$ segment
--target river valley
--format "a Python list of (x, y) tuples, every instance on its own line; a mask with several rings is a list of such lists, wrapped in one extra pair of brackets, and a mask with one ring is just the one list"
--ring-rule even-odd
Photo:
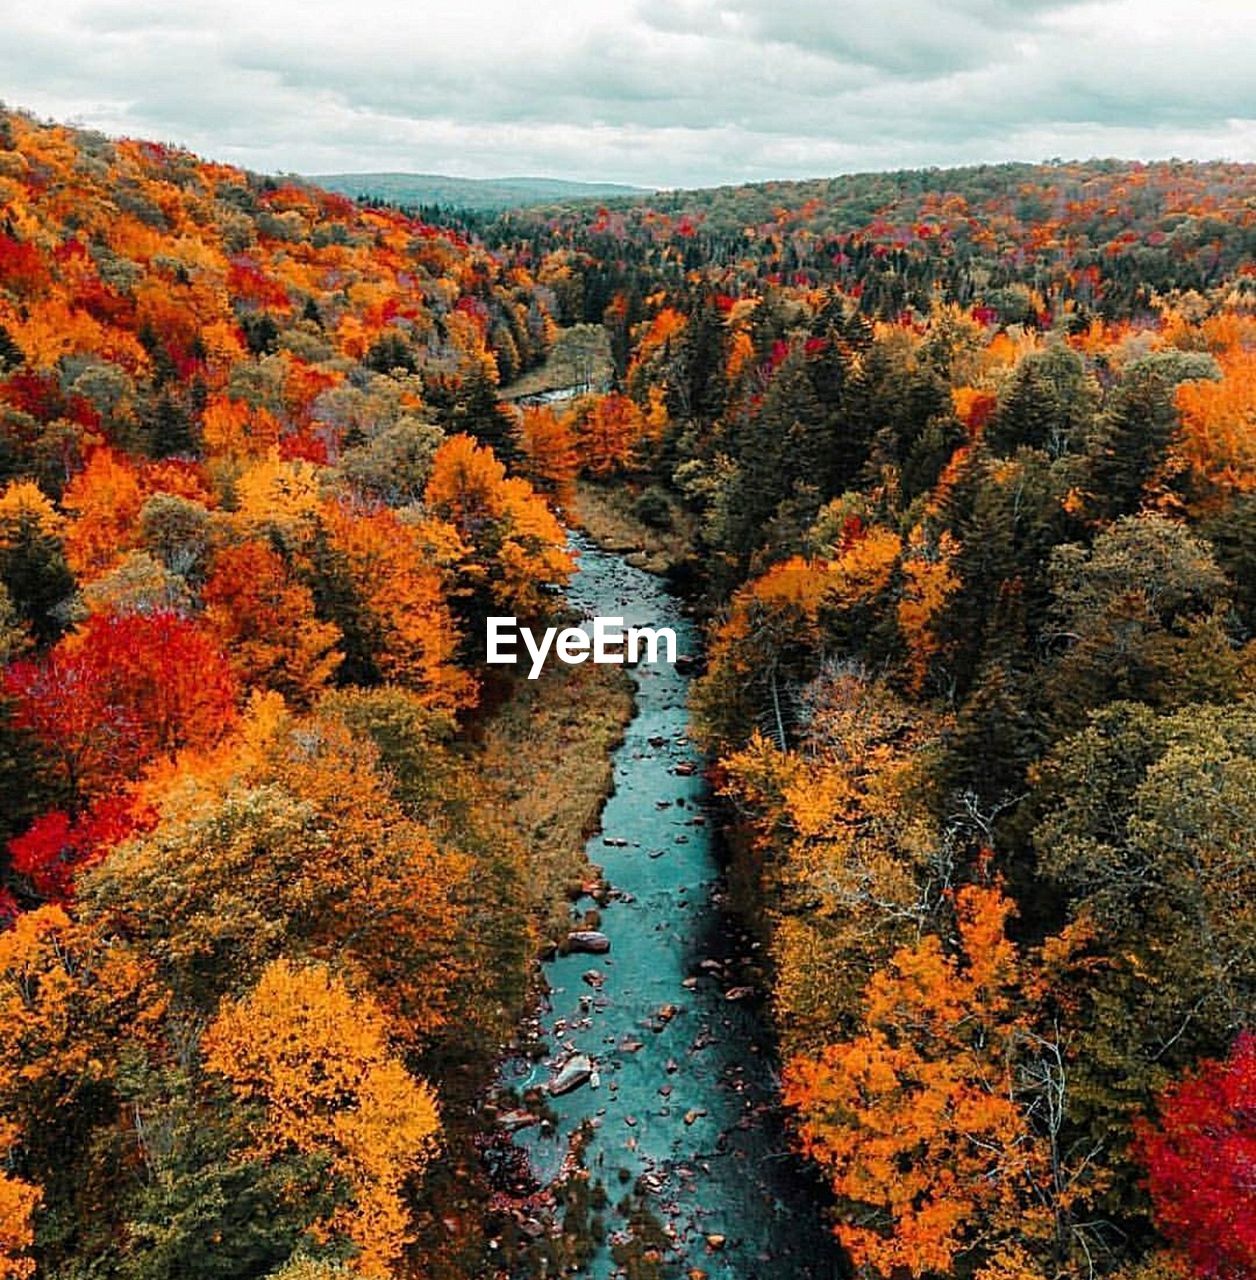
[[(704, 764), (689, 736), (687, 663), (635, 667), (636, 712), (614, 757), (614, 789), (587, 852), (611, 889), (597, 925), (610, 951), (562, 953), (544, 966), (549, 988), (538, 1029), (549, 1054), (541, 1061), (511, 1060), (499, 1083), (519, 1093), (593, 1075), (545, 1101), (554, 1122), (520, 1128), (515, 1137), (543, 1184), (560, 1176), (573, 1134), (588, 1125), (583, 1158), (591, 1179), (605, 1186), (607, 1240), (580, 1274), (599, 1280), (617, 1275), (634, 1231), (620, 1206), (627, 1196), (666, 1237), (663, 1274), (727, 1280), (830, 1280), (843, 1274), (837, 1249), (824, 1228), (814, 1187), (786, 1151), (776, 1097), (770, 1040), (745, 968), (754, 946), (724, 908)], [(697, 631), (660, 579), (578, 538), (579, 566), (568, 596), (587, 624), (595, 615), (622, 616), (628, 626), (672, 626), (682, 655), (695, 652)], [(578, 929), (592, 900), (584, 898), (571, 927)]]

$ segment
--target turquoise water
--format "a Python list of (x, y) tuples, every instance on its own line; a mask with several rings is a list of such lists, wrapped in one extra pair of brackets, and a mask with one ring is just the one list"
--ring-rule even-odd
[[(587, 852), (619, 896), (602, 910), (601, 927), (612, 943), (608, 955), (565, 955), (544, 966), (550, 989), (540, 1028), (551, 1054), (541, 1063), (509, 1063), (502, 1082), (518, 1090), (547, 1083), (573, 1051), (588, 1055), (595, 1063), (599, 1084), (546, 1100), (558, 1119), (551, 1132), (529, 1127), (515, 1136), (542, 1182), (557, 1177), (572, 1134), (586, 1121), (595, 1127), (584, 1157), (591, 1175), (604, 1183), (612, 1207), (606, 1211), (608, 1232), (624, 1232), (628, 1223), (612, 1208), (634, 1186), (644, 1189), (647, 1207), (671, 1234), (670, 1269), (682, 1276), (695, 1268), (714, 1278), (795, 1277), (799, 1280), (842, 1276), (841, 1259), (823, 1227), (814, 1188), (787, 1154), (774, 1099), (773, 1065), (761, 1012), (739, 973), (739, 959), (754, 952), (719, 903), (720, 877), (701, 758), (688, 739), (688, 673), (663, 664), (635, 669), (636, 713), (614, 758), (614, 790)], [(661, 580), (580, 540), (580, 566), (569, 595), (584, 615), (623, 616), (627, 625), (673, 627), (683, 655), (695, 652), (697, 633)], [(618, 1274), (605, 1247), (581, 1274), (598, 1279)]]

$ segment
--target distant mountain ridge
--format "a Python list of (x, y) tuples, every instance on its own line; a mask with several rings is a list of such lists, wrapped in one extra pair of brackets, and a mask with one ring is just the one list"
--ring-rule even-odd
[(306, 174), (309, 180), (328, 190), (353, 198), (367, 197), (407, 206), (436, 205), (486, 212), (588, 199), (627, 198), (650, 194), (650, 189), (615, 183), (586, 182), (537, 177), (506, 177), (498, 179), (471, 179), (443, 175), (396, 172)]

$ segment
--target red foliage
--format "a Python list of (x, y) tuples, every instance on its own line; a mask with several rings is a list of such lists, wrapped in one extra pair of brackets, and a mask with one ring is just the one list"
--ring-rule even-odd
[(1226, 1061), (1204, 1061), (1193, 1075), (1167, 1088), (1158, 1098), (1159, 1127), (1144, 1122), (1138, 1129), (1138, 1142), (1146, 1167), (1157, 1227), (1186, 1254), (1195, 1273), (1210, 1280), (1247, 1280), (1256, 1275), (1256, 1036), (1248, 1031), (1239, 1037)]
[(230, 264), (227, 276), (227, 288), (232, 296), (261, 308), (273, 307), (286, 310), (290, 304), (288, 295), (282, 284), (266, 271), (260, 264), (246, 257), (236, 257)]
[(238, 689), (228, 664), (208, 634), (192, 621), (170, 611), (147, 614), (93, 616), (81, 631), (62, 640), (42, 662), (17, 662), (5, 674), (4, 687), (16, 701), (15, 722), (35, 735), (69, 786), (73, 805), (135, 775), (135, 771), (155, 755), (214, 744), (232, 723)]
[(77, 820), (62, 811), (54, 810), (41, 816), (25, 834), (10, 841), (8, 847), (13, 870), (29, 880), (35, 893), (44, 899), (64, 905), (72, 898), (73, 879), (79, 870), (101, 860), (109, 849), (137, 831), (151, 829), (155, 816), (145, 809), (138, 812), (130, 798), (108, 795), (98, 801)]
[(31, 296), (45, 289), (50, 281), (50, 276), (39, 249), (33, 245), (20, 242), (5, 234), (0, 232), (0, 288), (9, 289), (20, 295)]

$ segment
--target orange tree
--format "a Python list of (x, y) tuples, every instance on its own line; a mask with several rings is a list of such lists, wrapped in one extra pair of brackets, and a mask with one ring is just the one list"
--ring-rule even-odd
[(1005, 932), (1012, 905), (998, 888), (968, 886), (955, 895), (955, 948), (934, 934), (900, 950), (867, 985), (858, 1033), (787, 1064), (783, 1096), (797, 1110), (802, 1147), (827, 1174), (842, 1208), (837, 1234), (855, 1262), (882, 1276), (950, 1274), (962, 1257), (984, 1262), (1014, 1243), (1046, 1266), (1065, 1266), (1079, 1244), (1073, 1214), (1090, 1192), (1085, 1161), (1065, 1147), (1063, 1129), (1068, 1076), (1068, 1044), (1048, 1015), (1051, 976), (1073, 949), (1069, 937), (1049, 944), (1039, 954), (1022, 957)]

